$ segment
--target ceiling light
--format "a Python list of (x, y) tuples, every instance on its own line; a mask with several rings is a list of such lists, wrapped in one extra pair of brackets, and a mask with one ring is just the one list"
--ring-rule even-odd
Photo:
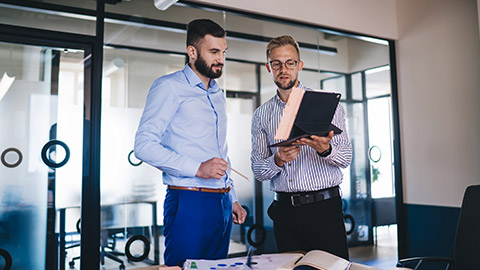
[(156, 8), (163, 11), (169, 8), (169, 7), (177, 2), (177, 0), (154, 0), (154, 4)]
[(366, 70), (365, 69), (365, 74), (371, 74), (380, 72), (390, 70), (390, 66), (388, 65), (384, 65), (386, 66), (382, 66)]
[(15, 76), (9, 76), (7, 72), (6, 71), (0, 81), (0, 101), (1, 101), (13, 83), (15, 79)]
[(108, 76), (115, 72), (116, 71), (124, 65), (124, 61), (122, 58), (118, 57), (114, 59), (104, 68), (103, 76)]

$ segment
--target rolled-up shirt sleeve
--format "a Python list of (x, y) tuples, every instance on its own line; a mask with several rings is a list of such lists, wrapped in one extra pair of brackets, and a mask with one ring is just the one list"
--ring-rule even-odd
[(352, 160), (352, 146), (348, 138), (348, 135), (346, 131), (345, 115), (345, 111), (342, 105), (338, 104), (336, 111), (332, 120), (332, 124), (341, 129), (343, 132), (334, 136), (333, 137), (330, 143), (332, 147), (332, 153), (323, 159), (331, 164), (339, 167), (344, 168), (348, 167)]

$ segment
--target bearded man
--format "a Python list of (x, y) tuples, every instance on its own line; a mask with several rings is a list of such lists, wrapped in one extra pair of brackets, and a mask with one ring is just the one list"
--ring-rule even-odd
[(165, 264), (169, 266), (181, 266), (186, 259), (219, 259), (227, 257), (231, 231), (233, 222), (240, 224), (244, 222), (246, 213), (238, 202), (228, 168), (229, 160), (227, 154), (226, 131), (227, 124), (226, 99), (215, 80), (221, 76), (227, 47), (224, 29), (209, 19), (198, 19), (190, 22), (187, 27), (187, 53), (190, 61), (182, 70), (158, 78), (152, 85), (147, 97), (146, 103), (135, 139), (134, 151), (137, 158), (162, 171), (164, 184), (168, 186), (164, 204)]

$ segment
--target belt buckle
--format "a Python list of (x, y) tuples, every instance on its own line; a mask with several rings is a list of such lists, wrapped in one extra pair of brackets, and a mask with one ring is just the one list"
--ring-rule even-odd
[(291, 200), (292, 207), (293, 206), (297, 206), (301, 205), (300, 203), (298, 204), (295, 203), (295, 197), (296, 197), (300, 198), (300, 194), (294, 194), (290, 196)]

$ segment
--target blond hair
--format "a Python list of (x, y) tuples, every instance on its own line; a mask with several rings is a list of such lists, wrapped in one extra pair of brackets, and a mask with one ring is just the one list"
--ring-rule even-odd
[(288, 35), (284, 35), (272, 39), (268, 44), (266, 48), (266, 56), (268, 61), (270, 54), (273, 49), (284, 46), (289, 45), (293, 46), (296, 50), (299, 58), (300, 59), (299, 45), (298, 44), (293, 37), (292, 37)]

